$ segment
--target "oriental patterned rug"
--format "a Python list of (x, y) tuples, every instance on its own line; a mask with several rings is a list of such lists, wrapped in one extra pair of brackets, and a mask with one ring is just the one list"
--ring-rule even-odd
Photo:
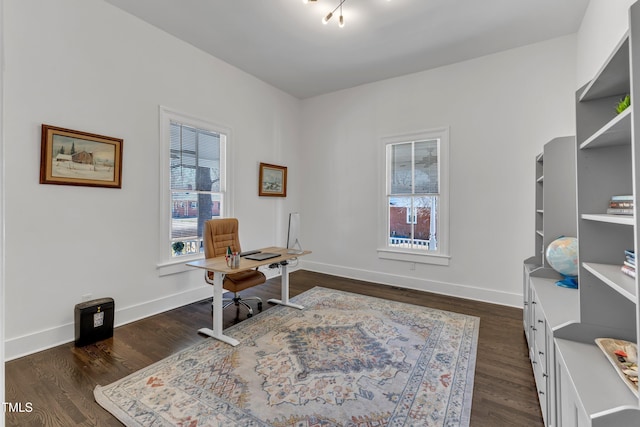
[(107, 386), (97, 386), (94, 392), (95, 400), (127, 426), (233, 426), (317, 427), (340, 426), (469, 426), (479, 320), (480, 318), (323, 288), (314, 288), (291, 300), (306, 307), (303, 311), (279, 305), (227, 329), (224, 333), (239, 340), (240, 345), (233, 347), (213, 339), (208, 339)]

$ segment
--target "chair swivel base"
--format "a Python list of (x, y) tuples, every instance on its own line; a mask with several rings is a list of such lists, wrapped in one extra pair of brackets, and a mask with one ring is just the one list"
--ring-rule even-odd
[[(238, 306), (242, 305), (247, 308), (248, 312), (247, 318), (253, 317), (253, 308), (245, 301), (257, 301), (257, 305), (258, 311), (262, 312), (262, 302), (261, 298), (257, 297), (249, 297), (243, 298), (237, 295), (232, 298), (225, 298), (222, 300), (223, 304), (222, 308), (223, 310), (228, 307), (232, 305)], [(213, 309), (213, 302), (212, 304), (212, 311)]]

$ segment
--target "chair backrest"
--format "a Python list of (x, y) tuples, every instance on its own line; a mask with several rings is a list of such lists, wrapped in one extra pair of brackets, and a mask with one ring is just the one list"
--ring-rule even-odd
[(224, 218), (222, 219), (213, 219), (205, 222), (205, 228), (203, 236), (203, 240), (205, 252), (205, 258), (211, 258), (225, 255), (229, 246), (233, 252), (241, 252), (238, 229), (238, 220), (235, 218)]

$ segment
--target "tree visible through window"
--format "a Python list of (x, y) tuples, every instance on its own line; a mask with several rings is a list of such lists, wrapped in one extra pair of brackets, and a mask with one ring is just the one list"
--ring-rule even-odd
[(205, 221), (215, 217), (221, 216), (224, 192), (221, 183), (224, 165), (221, 161), (221, 151), (225, 141), (225, 135), (171, 121), (170, 126), (170, 174), (171, 212), (170, 235), (173, 257), (202, 252), (202, 234)]

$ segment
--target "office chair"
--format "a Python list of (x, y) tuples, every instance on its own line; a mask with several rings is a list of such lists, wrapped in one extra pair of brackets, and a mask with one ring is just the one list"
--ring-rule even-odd
[[(205, 258), (212, 258), (226, 255), (227, 250), (230, 246), (232, 252), (241, 253), (238, 229), (239, 226), (237, 218), (225, 218), (223, 219), (213, 219), (205, 222), (205, 228), (203, 236), (203, 240), (205, 252)], [(248, 310), (248, 317), (252, 317), (253, 309), (246, 301), (257, 301), (258, 310), (262, 311), (262, 300), (258, 297), (253, 297), (241, 298), (238, 293), (243, 290), (264, 283), (266, 280), (265, 274), (257, 270), (247, 270), (236, 273), (226, 274), (223, 283), (223, 288), (228, 291), (234, 293), (234, 298), (223, 298), (223, 309), (233, 304), (237, 307), (241, 305), (245, 306)], [(214, 273), (209, 271), (205, 271), (205, 281), (213, 286), (214, 283)]]

